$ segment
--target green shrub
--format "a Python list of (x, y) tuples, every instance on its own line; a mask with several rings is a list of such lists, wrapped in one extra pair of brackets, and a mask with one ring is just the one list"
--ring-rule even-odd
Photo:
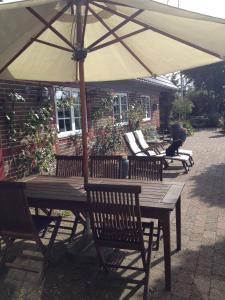
[(219, 123), (219, 115), (216, 113), (212, 114), (209, 114), (208, 118), (207, 127), (217, 127)]
[(194, 127), (193, 129), (192, 125), (190, 121), (183, 121), (183, 127), (186, 128), (187, 132), (188, 137), (189, 136), (192, 136), (194, 133)]

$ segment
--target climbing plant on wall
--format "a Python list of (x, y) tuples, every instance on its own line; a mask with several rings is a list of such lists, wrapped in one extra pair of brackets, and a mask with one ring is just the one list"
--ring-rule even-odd
[[(26, 117), (25, 121), (16, 117), (16, 103), (26, 103), (25, 98), (13, 90), (12, 92), (8, 94), (1, 108), (1, 112), (4, 118), (7, 127), (8, 143), (12, 153), (12, 161), (17, 169), (18, 173), (23, 174), (37, 172), (48, 172), (51, 170), (54, 158), (54, 149), (53, 149), (56, 137), (56, 131), (52, 124), (53, 109), (49, 102), (40, 104), (36, 109), (30, 111)], [(14, 151), (15, 146), (19, 147), (19, 151)]]

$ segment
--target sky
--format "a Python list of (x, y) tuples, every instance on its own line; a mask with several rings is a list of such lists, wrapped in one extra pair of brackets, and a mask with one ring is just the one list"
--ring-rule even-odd
[[(179, 2), (180, 9), (181, 8), (201, 13), (209, 15), (216, 17), (224, 18), (225, 20), (225, 0), (156, 0), (154, 1), (160, 2), (166, 4), (172, 5), (177, 7)], [(15, 2), (15, 0), (5, 0), (2, 2)]]
[(160, 2), (166, 4), (172, 5), (177, 7), (179, 2), (179, 7), (183, 9), (189, 10), (204, 14), (210, 15), (215, 17), (224, 18), (225, 20), (225, 0), (156, 0), (154, 1)]

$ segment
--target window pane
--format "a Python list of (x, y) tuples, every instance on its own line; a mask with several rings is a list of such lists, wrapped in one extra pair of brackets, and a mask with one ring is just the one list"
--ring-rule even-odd
[(115, 105), (119, 105), (119, 99), (116, 95), (113, 99), (114, 106)]
[(127, 112), (123, 112), (122, 115), (122, 120), (120, 121), (127, 122), (128, 120)]
[(60, 90), (56, 91), (55, 96), (56, 100), (58, 100), (62, 98), (62, 92), (63, 91)]
[(76, 118), (75, 121), (75, 128), (76, 130), (80, 130), (81, 128), (81, 119), (80, 118)]
[(113, 107), (114, 111), (114, 115), (119, 114), (120, 111), (119, 106), (115, 106)]
[(59, 131), (61, 132), (65, 132), (64, 120), (59, 120)]
[(71, 131), (72, 129), (71, 119), (65, 119), (66, 132), (67, 131)]
[(63, 118), (64, 116), (64, 114), (63, 109), (58, 109), (58, 118)]
[(73, 93), (71, 94), (74, 99), (74, 103), (76, 104), (80, 104), (80, 100), (79, 93), (75, 92), (71, 92)]
[(75, 118), (76, 118), (80, 117), (80, 106), (79, 105), (75, 105), (74, 110), (74, 114)]
[(121, 108), (122, 112), (126, 112), (127, 110), (127, 105), (121, 105)]
[(115, 122), (119, 123), (117, 122), (121, 122), (120, 117), (120, 115), (116, 114), (115, 116), (114, 114)]
[(65, 109), (64, 108), (65, 116), (66, 118), (70, 118), (71, 120), (71, 109), (69, 108)]
[(127, 107), (127, 97), (125, 96), (121, 96), (121, 105), (126, 105)]
[(57, 88), (55, 94), (55, 98), (58, 108), (57, 107), (58, 121), (58, 127), (60, 132), (64, 132), (71, 131), (75, 129), (77, 130), (81, 129), (80, 110), (80, 96), (78, 90), (77, 90), (73, 88), (59, 88), (61, 87)]
[(141, 97), (142, 99), (142, 103), (144, 107), (145, 116), (143, 117), (147, 118), (150, 118), (151, 116), (151, 110), (150, 101), (150, 97), (148, 96), (143, 96)]

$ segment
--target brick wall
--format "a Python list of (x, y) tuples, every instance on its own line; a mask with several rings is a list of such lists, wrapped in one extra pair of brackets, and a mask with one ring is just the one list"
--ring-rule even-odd
[[(15, 116), (15, 122), (17, 126), (21, 126), (26, 119), (29, 112), (38, 108), (41, 104), (41, 93), (42, 89), (45, 84), (36, 83), (18, 82), (0, 81), (0, 108), (7, 106), (8, 95), (12, 90), (18, 93), (24, 97), (26, 101), (25, 103), (17, 103), (15, 106), (16, 115)], [(21, 175), (19, 170), (15, 167), (14, 158), (21, 152), (21, 147), (19, 143), (11, 143), (9, 140), (8, 127), (3, 114), (0, 110), (0, 180), (4, 178), (14, 178), (17, 176)], [(88, 125), (88, 138), (91, 143), (94, 135), (94, 124), (91, 118), (93, 114), (100, 106), (102, 99), (107, 98), (113, 90), (112, 89), (88, 88), (87, 91), (87, 103)], [(78, 155), (82, 154), (81, 134), (66, 138), (61, 138), (56, 141), (55, 149), (57, 154), (73, 154)], [(145, 126), (153, 125), (159, 128), (159, 109), (152, 111), (151, 120), (144, 122)], [(128, 94), (129, 102), (139, 99), (141, 95), (137, 93), (133, 92)], [(158, 94), (150, 94), (152, 106), (159, 103), (158, 98)], [(53, 87), (49, 87), (52, 102), (54, 105), (54, 92)], [(56, 127), (56, 115), (54, 112), (53, 119), (54, 124)], [(126, 91), (116, 91), (119, 92), (128, 92)], [(127, 130), (126, 126), (123, 130)], [(111, 117), (109, 115), (105, 117)]]

